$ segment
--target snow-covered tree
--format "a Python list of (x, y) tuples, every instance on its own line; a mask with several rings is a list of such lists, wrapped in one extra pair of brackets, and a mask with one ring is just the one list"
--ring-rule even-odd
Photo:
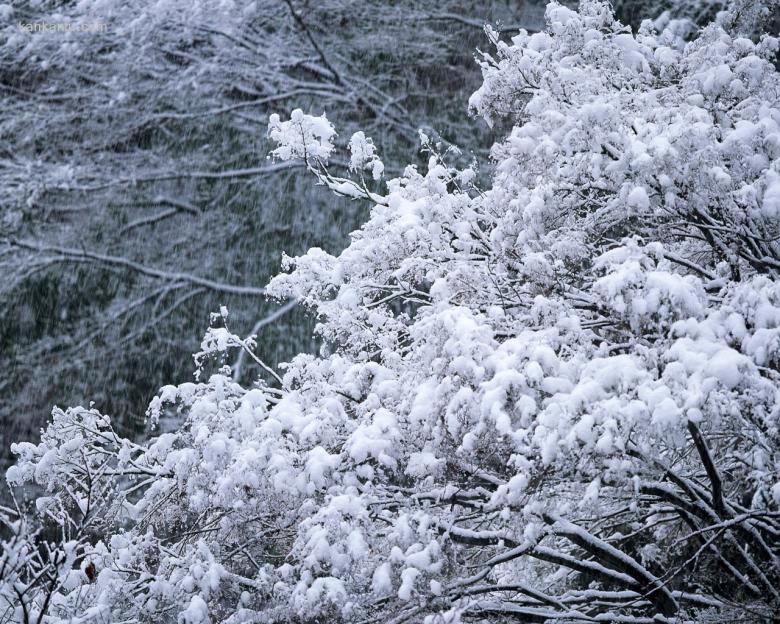
[(616, 0), (612, 3), (616, 14), (623, 22), (638, 26), (645, 19), (656, 20), (656, 24), (664, 28), (668, 28), (685, 37), (692, 36), (697, 30), (713, 21), (724, 19), (739, 27), (745, 35), (757, 36), (764, 32), (777, 32), (780, 25), (780, 2), (776, 0), (766, 0), (759, 2), (751, 0)]
[[(455, 167), (453, 151), (420, 134), (428, 168), (410, 167), (384, 185), (380, 146), (362, 133), (340, 138), (325, 115), (270, 116), (269, 132), (276, 161), (300, 160), (332, 193), (372, 204), (370, 217), (338, 257), (319, 249), (283, 261), (284, 271), (266, 287), (272, 297), (300, 299), (316, 316), (324, 346), (319, 356), (300, 355), (279, 372), (257, 360), (264, 374), (251, 389), (235, 383), (227, 366), (232, 349), (258, 359), (251, 340), (233, 333), (227, 309), (215, 314), (196, 359), (200, 382), (164, 387), (147, 412), (153, 423), (167, 409), (181, 412), (185, 425), (141, 446), (115, 435), (108, 418), (91, 407), (56, 411), (39, 444), (21, 443), (8, 481), (46, 489), (34, 507), (4, 510), (8, 536), (0, 568), (5, 620), (58, 622), (593, 622), (771, 622), (780, 606), (780, 80), (772, 62), (778, 43), (772, 36), (753, 42), (721, 24), (706, 26), (692, 42), (645, 26), (635, 35), (615, 20), (607, 3), (586, 0), (577, 12), (552, 3), (544, 33), (520, 32), (507, 43), (491, 32), (495, 50), (482, 56), (483, 85), (469, 103), (485, 120), (510, 130), (492, 149), (491, 186), (480, 189), (476, 168)], [(348, 144), (351, 177), (336, 175), (331, 166), (338, 144)]]
[[(367, 131), (382, 147), (389, 171), (399, 172), (416, 140), (417, 125), (433, 125), (451, 140), (488, 147), (490, 141), (473, 139), (485, 134), (461, 114), (464, 100), (479, 84), (471, 59), (484, 20), (493, 21), (509, 11), (498, 2), (397, 2), (337, 0), (314, 2), (263, 0), (111, 0), (68, 2), (57, 0), (0, 0), (0, 274), (0, 368), (6, 373), (0, 377), (0, 465), (4, 471), (9, 443), (40, 428), (51, 403), (72, 404), (91, 400), (116, 416), (115, 425), (126, 435), (136, 424), (127, 415), (140, 413), (161, 384), (187, 380), (203, 317), (222, 303), (229, 304), (235, 325), (246, 332), (277, 309), (265, 301), (262, 285), (277, 271), (280, 248), (299, 255), (314, 245), (336, 252), (364, 219), (361, 207), (319, 192), (298, 174), (298, 162), (268, 163), (264, 129), (271, 111), (296, 107), (337, 116), (343, 128)], [(262, 326), (261, 354), (271, 362), (282, 361), (311, 346), (311, 328), (301, 311), (288, 307), (276, 323)], [(68, 24), (69, 31), (31, 30), (35, 24)], [(243, 368), (243, 382), (251, 380), (251, 367)]]

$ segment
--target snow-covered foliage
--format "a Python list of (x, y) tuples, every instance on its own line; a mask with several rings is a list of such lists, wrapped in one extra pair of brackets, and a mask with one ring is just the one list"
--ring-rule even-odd
[[(483, 153), (489, 146), (485, 127), (462, 116), (463, 101), (480, 83), (472, 62), (474, 46), (483, 41), (482, 24), (511, 14), (504, 0), (317, 0), (34, 0), (0, 0), (0, 335), (0, 471), (8, 468), (10, 442), (36, 434), (53, 404), (73, 405), (89, 399), (115, 416), (114, 426), (125, 435), (143, 431), (137, 417), (161, 384), (187, 379), (206, 315), (223, 303), (230, 306), (233, 326), (247, 333), (260, 318), (276, 318), (262, 327), (259, 351), (274, 364), (315, 346), (303, 311), (290, 306), (281, 317), (260, 286), (277, 272), (280, 249), (299, 255), (312, 246), (338, 251), (364, 219), (363, 206), (317, 190), (301, 172), (301, 161), (269, 162), (266, 157), (273, 144), (264, 132), (273, 111), (297, 109), (338, 120), (344, 139), (361, 130), (382, 145), (386, 167), (396, 175), (407, 163), (420, 126), (436, 128), (443, 136)], [(238, 367), (242, 381), (250, 384), (255, 366)], [(538, 28), (538, 19), (511, 15), (526, 27)], [(63, 31), (32, 28), (44, 24), (70, 25)], [(348, 158), (330, 163), (347, 171)], [(79, 24), (101, 26), (83, 32)]]
[[(545, 33), (521, 33), (481, 58), (484, 85), (470, 100), (474, 110), (509, 133), (493, 147), (492, 185), (478, 189), (474, 170), (454, 167), (449, 151), (422, 137), (429, 164), (424, 172), (412, 166), (386, 184), (336, 177), (326, 162), (340, 142), (328, 121), (296, 111), (289, 122), (270, 118), (277, 159), (300, 158), (330, 191), (373, 204), (368, 220), (338, 257), (316, 248), (299, 258), (284, 257), (283, 272), (266, 287), (273, 297), (300, 300), (316, 314), (324, 346), (319, 356), (299, 355), (284, 370), (281, 389), (240, 386), (222, 366), (226, 348), (251, 349), (251, 343), (228, 331), (226, 310), (215, 316), (197, 359), (202, 370), (211, 356), (219, 368), (207, 381), (164, 387), (149, 409), (151, 419), (165, 409), (180, 411), (185, 425), (142, 446), (121, 439), (95, 409), (57, 410), (39, 445), (21, 443), (8, 481), (46, 489), (35, 508), (4, 511), (9, 536), (0, 563), (5, 620), (63, 622), (487, 622), (766, 622), (780, 610), (780, 113), (774, 37), (755, 42), (714, 23), (687, 44), (672, 32), (630, 31), (615, 21), (607, 3), (586, 0), (578, 12), (551, 3)], [(349, 140), (354, 173), (377, 169), (377, 148), (363, 133)]]
[(325, 116), (317, 117), (306, 115), (299, 109), (294, 109), (289, 121), (281, 122), (278, 114), (272, 114), (269, 118), (269, 137), (279, 146), (270, 153), (275, 157), (285, 161), (297, 159), (307, 159), (327, 161), (333, 149), (332, 140), (336, 134), (334, 129)]
[(754, 0), (615, 0), (612, 4), (615, 10), (615, 14), (627, 23), (638, 26), (644, 19), (652, 19), (657, 27), (669, 29), (681, 36), (688, 38), (694, 36), (698, 30), (713, 21), (717, 21), (723, 25), (736, 26), (743, 32), (754, 36), (765, 32), (776, 33), (780, 24), (780, 2), (776, 0), (765, 0), (758, 2)]

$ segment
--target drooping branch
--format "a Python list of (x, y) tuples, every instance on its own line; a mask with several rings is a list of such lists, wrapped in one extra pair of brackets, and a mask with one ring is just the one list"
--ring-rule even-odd
[(203, 287), (216, 292), (245, 296), (265, 296), (265, 289), (260, 287), (233, 285), (181, 272), (170, 272), (146, 266), (126, 258), (76, 249), (45, 245), (13, 239), (8, 241), (11, 246), (42, 254), (54, 254), (51, 260), (57, 262), (88, 262), (120, 267), (153, 278), (173, 282), (184, 282)]
[(641, 591), (665, 617), (672, 617), (678, 612), (679, 606), (669, 590), (662, 584), (660, 580), (632, 557), (571, 522), (553, 514), (543, 514), (544, 521), (551, 525), (553, 533), (565, 537), (578, 546), (595, 557), (631, 577), (639, 586)]

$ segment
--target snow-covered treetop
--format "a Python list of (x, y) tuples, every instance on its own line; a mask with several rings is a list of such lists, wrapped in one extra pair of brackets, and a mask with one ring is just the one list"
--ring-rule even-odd
[(278, 114), (272, 114), (269, 118), (269, 137), (279, 146), (270, 152), (272, 156), (284, 161), (296, 159), (327, 160), (333, 149), (332, 140), (335, 136), (336, 132), (324, 114), (320, 118), (305, 114), (299, 109), (295, 109), (292, 113), (289, 121), (281, 122)]
[[(315, 313), (324, 345), (319, 355), (300, 355), (285, 367), (281, 383), (245, 390), (220, 368), (207, 382), (164, 387), (149, 412), (175, 408), (187, 418), (183, 427), (140, 447), (115, 436), (106, 417), (85, 408), (57, 411), (40, 444), (21, 444), (10, 481), (49, 488), (32, 519), (55, 523), (70, 539), (53, 563), (26, 557), (31, 541), (10, 509), (5, 518), (14, 535), (6, 547), (14, 575), (0, 589), (10, 602), (19, 586), (37, 587), (23, 605), (32, 614), (49, 608), (50, 621), (93, 620), (208, 622), (607, 622), (643, 623), (764, 621), (780, 608), (780, 256), (777, 210), (780, 193), (780, 82), (769, 57), (778, 49), (774, 37), (751, 42), (712, 24), (688, 44), (669, 31), (632, 33), (615, 21), (607, 3), (588, 0), (576, 12), (552, 2), (543, 34), (521, 33), (481, 59), (484, 84), (470, 105), (490, 121), (511, 127), (495, 147), (491, 186), (479, 189), (473, 169), (454, 168), (447, 152), (423, 140), (430, 161), (425, 172), (411, 166), (384, 185), (374, 143), (361, 134), (349, 141), (354, 175), (369, 167), (374, 181), (335, 176), (326, 161), (336, 151), (336, 132), (327, 120), (295, 111), (289, 121), (270, 118), (276, 158), (300, 158), (331, 191), (373, 204), (369, 218), (338, 257), (316, 248), (300, 258), (284, 257), (283, 272), (267, 286), (272, 297), (299, 299)], [(252, 345), (224, 327), (211, 328), (197, 359)], [(40, 569), (54, 579), (51, 592), (34, 584)]]

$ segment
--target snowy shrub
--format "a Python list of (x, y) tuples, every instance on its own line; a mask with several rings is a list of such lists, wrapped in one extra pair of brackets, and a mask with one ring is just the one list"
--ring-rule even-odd
[(252, 341), (230, 333), (222, 310), (197, 353), (199, 371), (216, 359), (217, 371), (203, 382), (164, 387), (149, 409), (153, 420), (164, 408), (180, 411), (184, 425), (141, 446), (116, 436), (108, 418), (91, 409), (57, 410), (40, 443), (16, 445), (18, 463), (7, 475), (12, 485), (34, 484), (45, 490), (34, 507), (3, 510), (6, 535), (0, 563), (0, 617), (15, 622), (582, 622), (769, 622), (780, 609), (780, 257), (777, 187), (780, 168), (780, 80), (772, 64), (778, 41), (767, 36), (756, 43), (714, 23), (687, 44), (671, 31), (632, 33), (615, 20), (607, 3), (587, 0), (577, 12), (551, 3), (545, 33), (520, 33), (507, 43), (494, 34), (495, 52), (481, 56), (484, 85), (471, 99), (471, 107), (489, 120), (512, 128), (494, 147), (491, 188), (477, 188), (475, 171), (452, 166), (449, 152), (422, 138), (429, 160), (426, 172), (411, 166), (379, 188), (382, 169), (375, 144), (363, 134), (352, 135), (350, 164), (359, 179), (335, 176), (326, 161), (339, 142), (329, 121), (294, 111), (291, 121), (271, 117), (276, 159), (301, 158), (320, 183), (339, 195), (371, 203), (371, 214), (340, 256), (317, 250), (283, 261), (284, 270), (266, 288), (271, 297), (298, 299), (316, 315), (324, 346), (318, 356), (302, 355), (248, 389), (234, 382), (221, 354), (235, 348), (252, 353)]

